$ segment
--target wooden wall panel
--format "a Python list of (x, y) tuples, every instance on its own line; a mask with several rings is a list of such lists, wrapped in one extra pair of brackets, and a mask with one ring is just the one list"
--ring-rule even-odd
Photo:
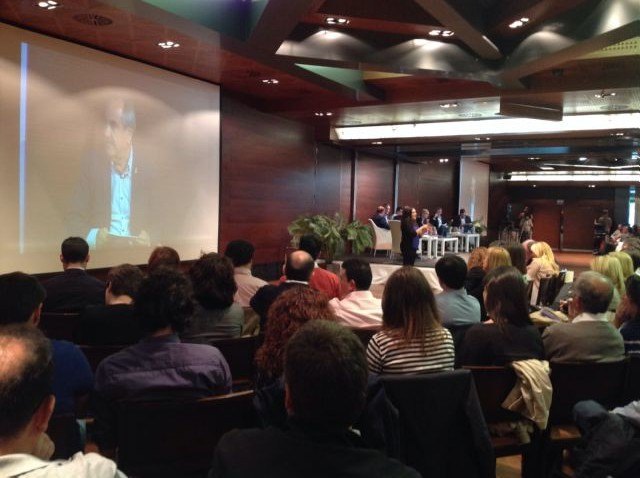
[(331, 215), (338, 211), (349, 221), (351, 214), (351, 151), (327, 145), (319, 144), (317, 150), (316, 177), (316, 190), (315, 194), (316, 208), (318, 212)]
[(366, 223), (369, 218), (376, 212), (376, 207), (387, 202), (392, 203), (393, 198), (394, 166), (393, 161), (388, 159), (380, 158), (363, 154), (359, 154), (356, 171), (356, 218), (362, 222)]
[(417, 208), (418, 212), (422, 207), (422, 203), (420, 199), (419, 189), (420, 175), (420, 164), (405, 162), (400, 162), (399, 166), (398, 181), (398, 199), (397, 203), (399, 208), (400, 207), (409, 205)]
[[(229, 241), (239, 238), (247, 239), (256, 245), (255, 263), (280, 262), (290, 239), (287, 230), (287, 225), (300, 214), (315, 212), (314, 200), (316, 167), (315, 146), (312, 130), (299, 123), (261, 113), (223, 95), (221, 99), (221, 181), (219, 250), (223, 250)], [(324, 185), (323, 190), (326, 195), (331, 194)]]
[(457, 213), (458, 196), (458, 165), (457, 161), (452, 161), (442, 164), (436, 161), (431, 161), (425, 164), (420, 164), (420, 172), (418, 184), (418, 202), (415, 206), (419, 210), (426, 207), (433, 214), (438, 207), (442, 207), (444, 217), (448, 220), (452, 218)]
[(613, 210), (613, 201), (605, 199), (597, 200), (583, 200), (582, 201), (570, 200), (566, 201), (564, 207), (564, 233), (563, 248), (568, 249), (576, 249), (591, 250), (593, 246), (594, 220), (600, 216), (603, 209)]

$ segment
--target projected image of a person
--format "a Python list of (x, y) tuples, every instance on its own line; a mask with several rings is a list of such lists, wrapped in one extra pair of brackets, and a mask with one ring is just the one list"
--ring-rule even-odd
[(69, 221), (74, 233), (84, 235), (91, 248), (99, 248), (110, 244), (150, 246), (148, 227), (143, 223), (148, 220), (147, 207), (148, 199), (145, 189), (146, 184), (144, 167), (135, 152), (134, 139), (136, 128), (136, 114), (132, 104), (122, 99), (115, 99), (108, 103), (105, 112), (105, 118), (103, 151), (99, 151), (88, 158), (83, 165), (85, 169), (76, 185), (71, 216)]

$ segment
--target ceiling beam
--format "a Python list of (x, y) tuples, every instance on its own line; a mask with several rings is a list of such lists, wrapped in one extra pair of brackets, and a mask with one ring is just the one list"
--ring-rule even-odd
[[(495, 44), (473, 25), (446, 0), (413, 0), (448, 29), (454, 31), (456, 36), (481, 58), (488, 60), (498, 60), (502, 59), (503, 55)], [(467, 2), (468, 5), (477, 5), (477, 2)]]
[(585, 55), (636, 36), (640, 30), (640, 3), (636, 0), (602, 0), (595, 8), (583, 13), (572, 11), (546, 25), (522, 41), (505, 62), (501, 75), (502, 85), (506, 87), (522, 87), (529, 75), (558, 66)]

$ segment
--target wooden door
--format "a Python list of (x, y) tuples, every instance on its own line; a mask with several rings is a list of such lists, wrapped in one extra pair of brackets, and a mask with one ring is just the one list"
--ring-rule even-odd
[(562, 205), (557, 204), (556, 200), (534, 200), (526, 202), (532, 211), (533, 215), (534, 228), (533, 233), (533, 239), (546, 242), (554, 249), (560, 248), (560, 232), (562, 217)]

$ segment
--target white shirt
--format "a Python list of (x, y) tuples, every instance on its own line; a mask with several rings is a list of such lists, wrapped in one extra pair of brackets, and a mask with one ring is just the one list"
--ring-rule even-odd
[(234, 297), (234, 301), (238, 303), (243, 307), (250, 307), (249, 302), (258, 289), (267, 284), (265, 281), (256, 277), (252, 276), (251, 271), (248, 267), (241, 267), (243, 266), (234, 268), (234, 278), (238, 289)]
[(95, 453), (84, 454), (79, 452), (72, 456), (69, 460), (45, 461), (29, 454), (13, 454), (0, 456), (0, 476), (4, 478), (20, 477), (33, 478), (126, 478), (125, 474), (118, 470), (114, 462)]
[(382, 323), (382, 316), (381, 299), (376, 299), (369, 290), (364, 291), (354, 291), (348, 294), (341, 301), (337, 298), (332, 299), (329, 303), (337, 316), (339, 322), (351, 328), (368, 329), (377, 329), (381, 327)]
[(595, 314), (584, 312), (575, 317), (571, 322), (574, 323), (595, 321), (600, 322), (608, 322), (608, 316), (606, 312), (604, 313)]

